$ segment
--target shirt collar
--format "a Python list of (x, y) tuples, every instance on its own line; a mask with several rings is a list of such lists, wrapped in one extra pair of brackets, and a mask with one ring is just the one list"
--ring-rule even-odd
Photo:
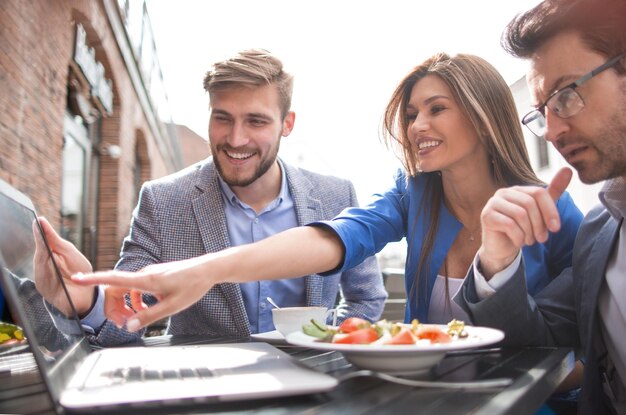
[(626, 180), (622, 177), (618, 177), (606, 181), (599, 193), (600, 200), (612, 216), (617, 220), (619, 220), (626, 217)]
[[(281, 172), (281, 186), (280, 191), (276, 199), (269, 204), (265, 210), (270, 210), (279, 205), (288, 197), (288, 187), (286, 178), (286, 174), (284, 166), (281, 160), (278, 157), (277, 159)], [(245, 206), (247, 207), (248, 205), (240, 201), (236, 195), (232, 190), (228, 184), (224, 181), (218, 171), (217, 173), (218, 179), (220, 187), (225, 198), (227, 202), (234, 206), (236, 205)]]

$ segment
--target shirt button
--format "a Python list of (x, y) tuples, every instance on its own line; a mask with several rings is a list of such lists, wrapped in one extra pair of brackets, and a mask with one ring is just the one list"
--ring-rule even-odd
[(255, 224), (258, 224), (259, 223), (259, 219), (257, 218), (255, 218), (254, 221)]
[(265, 302), (261, 302), (260, 304), (260, 308), (262, 309), (266, 309), (266, 304)]

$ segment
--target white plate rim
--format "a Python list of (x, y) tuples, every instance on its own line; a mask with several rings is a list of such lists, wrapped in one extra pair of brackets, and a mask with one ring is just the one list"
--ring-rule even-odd
[[(459, 340), (448, 343), (423, 344), (407, 345), (374, 345), (362, 344), (358, 345), (330, 343), (317, 341), (315, 337), (309, 336), (302, 332), (295, 332), (287, 335), (286, 340), (289, 344), (321, 350), (332, 350), (342, 352), (352, 352), (393, 354), (397, 354), (441, 351), (454, 351), (472, 348), (478, 348), (496, 343), (504, 339), (504, 332), (494, 328), (478, 326), (472, 326), (466, 325), (465, 330), (469, 333), (470, 339)], [(444, 325), (428, 324), (428, 326), (436, 326), (446, 330), (448, 326)]]
[(277, 330), (274, 330), (266, 332), (251, 334), (250, 337), (258, 341), (273, 342), (279, 342), (286, 343), (285, 337)]

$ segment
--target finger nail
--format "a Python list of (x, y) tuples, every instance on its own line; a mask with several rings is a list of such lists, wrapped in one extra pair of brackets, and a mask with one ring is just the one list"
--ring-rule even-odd
[(85, 276), (84, 275), (82, 272), (79, 272), (75, 274), (72, 277), (72, 278), (81, 279)]
[(550, 222), (550, 227), (552, 231), (554, 231), (558, 230), (559, 224), (557, 220), (555, 219), (551, 219)]
[(140, 323), (138, 319), (136, 318), (132, 318), (128, 320), (127, 319), (126, 325), (127, 331), (132, 332), (134, 332), (138, 330), (140, 326)]

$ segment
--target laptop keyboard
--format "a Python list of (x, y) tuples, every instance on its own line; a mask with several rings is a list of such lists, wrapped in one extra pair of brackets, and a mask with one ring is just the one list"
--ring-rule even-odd
[(112, 373), (112, 378), (117, 382), (126, 382), (152, 380), (182, 379), (191, 378), (202, 378), (213, 377), (214, 373), (206, 367), (192, 368), (170, 369), (160, 370), (138, 367), (132, 367), (124, 369), (118, 369)]
[(38, 370), (36, 362), (33, 355), (30, 353), (18, 353), (20, 354), (8, 355), (0, 355), (0, 375), (13, 375), (18, 373), (35, 372)]
[(119, 368), (111, 372), (105, 372), (100, 376), (94, 377), (90, 377), (84, 385), (85, 388), (98, 387), (117, 385), (133, 382), (158, 381), (177, 379), (193, 379), (214, 377), (216, 373), (205, 367), (186, 368), (174, 369), (163, 369), (159, 370), (151, 368), (146, 368), (139, 366), (125, 368)]

